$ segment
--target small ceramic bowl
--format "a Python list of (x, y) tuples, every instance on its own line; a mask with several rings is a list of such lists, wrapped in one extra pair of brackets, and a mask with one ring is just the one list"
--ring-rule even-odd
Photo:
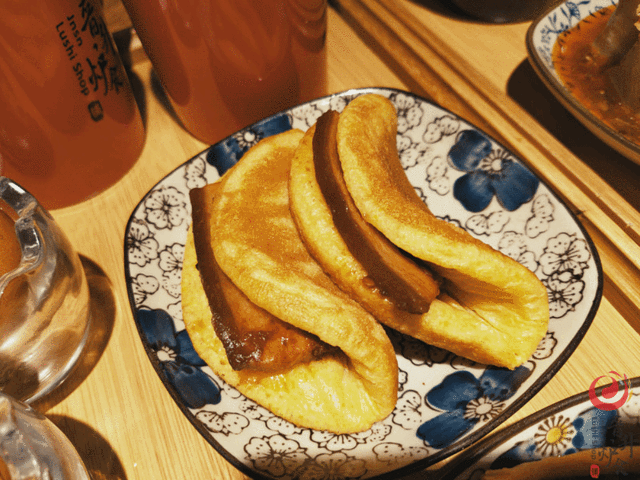
[(487, 0), (483, 1), (473, 0), (450, 0), (454, 5), (473, 17), (486, 22), (495, 23), (510, 23), (521, 22), (531, 20), (539, 16), (554, 0)]
[[(599, 478), (600, 469), (613, 466), (618, 475), (602, 473), (602, 478), (638, 478), (637, 463), (624, 460), (622, 449), (629, 447), (632, 459), (638, 447), (640, 408), (640, 377), (630, 379), (615, 372), (596, 378), (588, 390), (563, 400), (531, 415), (484, 439), (463, 453), (447, 466), (440, 480), (480, 480), (489, 470), (514, 469), (498, 478), (519, 478), (523, 468), (527, 468), (528, 478), (550, 478), (543, 475), (540, 460), (550, 461), (551, 457), (561, 461), (555, 464), (555, 468), (566, 468), (570, 467), (582, 473), (574, 476), (567, 474), (565, 478)], [(609, 386), (596, 387), (601, 379)], [(569, 456), (581, 452), (578, 456)]]
[(610, 6), (612, 3), (617, 4), (617, 0), (585, 0), (578, 2), (568, 0), (561, 3), (545, 13), (532, 23), (527, 32), (526, 42), (530, 63), (542, 80), (559, 101), (582, 123), (595, 135), (611, 147), (634, 162), (640, 164), (640, 146), (620, 134), (597, 118), (581, 103), (573, 96), (563, 84), (554, 68), (552, 57), (552, 51), (557, 39), (560, 34), (576, 25), (599, 9)]

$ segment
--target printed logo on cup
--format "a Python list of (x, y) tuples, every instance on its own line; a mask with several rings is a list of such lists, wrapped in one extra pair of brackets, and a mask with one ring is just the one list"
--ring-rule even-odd
[(96, 100), (91, 102), (88, 106), (88, 107), (92, 120), (96, 121), (96, 122), (101, 120), (104, 116), (104, 114), (102, 106), (99, 100)]
[[(607, 411), (615, 410), (621, 407), (627, 402), (631, 395), (629, 381), (625, 373), (624, 378), (615, 371), (610, 371), (608, 375), (602, 375), (593, 380), (589, 389), (589, 397), (591, 402), (597, 409)], [(603, 388), (599, 397), (596, 391), (599, 381), (605, 377), (611, 380), (611, 384)]]

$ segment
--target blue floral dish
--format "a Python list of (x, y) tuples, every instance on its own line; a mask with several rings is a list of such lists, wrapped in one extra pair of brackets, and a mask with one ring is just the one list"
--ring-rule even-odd
[(602, 8), (617, 4), (617, 0), (576, 0), (565, 1), (556, 6), (533, 22), (529, 27), (526, 38), (526, 44), (530, 63), (538, 75), (562, 105), (596, 136), (621, 154), (633, 161), (640, 164), (640, 146), (621, 135), (598, 119), (569, 92), (560, 79), (555, 70), (552, 55), (553, 48), (559, 35), (586, 19)]
[[(595, 388), (595, 380), (589, 390), (557, 403), (486, 438), (470, 449), (461, 454), (442, 476), (440, 480), (480, 480), (487, 471), (514, 467), (529, 462), (572, 454), (585, 450), (592, 450), (593, 464), (613, 462), (618, 475), (624, 478), (636, 478), (637, 473), (632, 474), (621, 457), (615, 458), (616, 452), (625, 447), (632, 448), (632, 455), (640, 443), (640, 377), (629, 379), (611, 371), (605, 382), (607, 386)], [(598, 478), (598, 470), (593, 471), (587, 463), (581, 478)]]
[[(457, 116), (410, 93), (389, 89), (372, 88), (352, 90), (303, 104), (248, 127), (189, 160), (159, 182), (137, 205), (126, 228), (125, 247), (126, 280), (134, 319), (151, 362), (176, 403), (204, 438), (241, 472), (258, 479), (393, 479), (433, 464), (476, 442), (515, 412), (551, 378), (582, 340), (597, 310), (602, 292), (602, 270), (594, 245), (566, 205), (508, 150)], [(551, 321), (547, 334), (530, 360), (514, 371), (477, 364), (394, 332), (389, 332), (396, 349), (400, 371), (399, 397), (394, 413), (368, 431), (349, 436), (299, 428), (274, 416), (217, 378), (194, 351), (182, 320), (180, 290), (181, 272), (187, 228), (190, 223), (189, 190), (215, 181), (261, 138), (291, 128), (307, 129), (328, 109), (340, 110), (355, 96), (372, 92), (391, 98), (399, 115), (397, 145), (407, 176), (435, 215), (454, 223), (533, 270), (548, 288)]]

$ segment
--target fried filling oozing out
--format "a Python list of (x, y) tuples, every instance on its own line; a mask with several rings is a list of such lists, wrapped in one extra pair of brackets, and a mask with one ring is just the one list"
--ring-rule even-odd
[(296, 364), (315, 360), (334, 349), (311, 334), (280, 320), (255, 304), (227, 277), (216, 262), (211, 246), (209, 222), (211, 203), (218, 185), (213, 184), (191, 191), (194, 242), (198, 261), (198, 268), (202, 282), (212, 313), (212, 323), (216, 334), (223, 344), (229, 363), (234, 370), (253, 370), (265, 372), (281, 372)]

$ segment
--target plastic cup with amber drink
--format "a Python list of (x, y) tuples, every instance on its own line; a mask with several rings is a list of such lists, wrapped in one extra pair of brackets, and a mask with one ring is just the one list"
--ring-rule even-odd
[(47, 394), (62, 382), (72, 370), (82, 352), (88, 336), (90, 319), (89, 290), (84, 270), (79, 257), (64, 234), (51, 216), (32, 195), (10, 179), (0, 176), (0, 390), (19, 400), (31, 402)]

